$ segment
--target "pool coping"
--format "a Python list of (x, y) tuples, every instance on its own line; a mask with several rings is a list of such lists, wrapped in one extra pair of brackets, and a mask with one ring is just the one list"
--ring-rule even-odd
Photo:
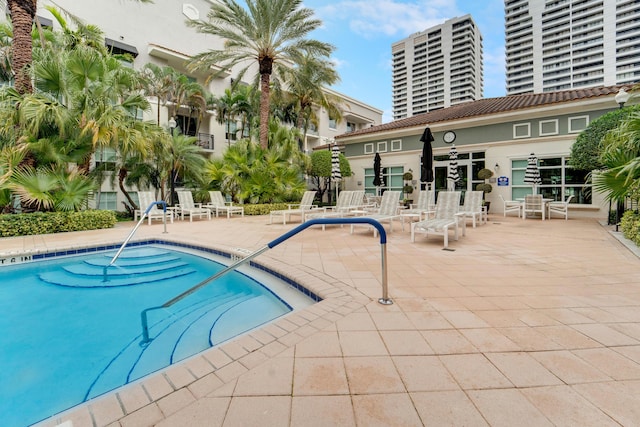
[[(291, 265), (270, 257), (266, 253), (260, 255), (260, 261), (251, 261), (251, 265), (273, 275), (289, 284), (295, 283), (304, 289), (320, 300), (309, 306), (289, 313), (263, 326), (234, 338), (102, 395), (72, 407), (34, 424), (39, 427), (58, 426), (67, 426), (69, 421), (76, 425), (106, 425), (128, 416), (133, 413), (172, 399), (179, 399), (181, 390), (186, 389), (197, 398), (203, 397), (232, 382), (241, 375), (291, 348), (307, 337), (326, 328), (347, 315), (365, 306), (374, 300), (353, 287), (331, 276), (308, 267)], [(225, 245), (215, 245), (193, 242), (188, 238), (174, 238), (162, 236), (132, 239), (130, 245), (137, 246), (142, 244), (157, 243), (205, 250), (229, 259), (244, 258), (249, 254), (246, 250)], [(37, 249), (13, 252), (8, 255), (15, 257), (30, 255), (35, 259), (46, 259), (46, 254), (55, 253), (61, 256), (90, 252), (94, 248), (110, 249), (119, 247), (122, 242), (115, 241), (97, 244), (68, 245), (63, 248)]]

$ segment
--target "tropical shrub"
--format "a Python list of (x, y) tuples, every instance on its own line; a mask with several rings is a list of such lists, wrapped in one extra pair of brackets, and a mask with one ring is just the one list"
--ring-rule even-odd
[(632, 211), (626, 211), (623, 215), (621, 220), (620, 227), (623, 234), (626, 238), (634, 242), (638, 246), (640, 246), (640, 213)]
[(37, 212), (29, 214), (10, 214), (0, 215), (0, 237), (6, 237), (54, 233), (74, 231), (81, 231), (98, 229), (111, 228), (116, 224), (116, 216), (114, 212), (101, 210), (87, 210), (79, 212)]

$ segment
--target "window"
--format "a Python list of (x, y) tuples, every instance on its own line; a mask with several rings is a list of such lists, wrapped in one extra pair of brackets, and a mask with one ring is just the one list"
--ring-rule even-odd
[(386, 152), (387, 152), (387, 142), (385, 141), (383, 142), (378, 142), (377, 145), (377, 152), (381, 153)]
[(515, 139), (522, 138), (526, 138), (531, 136), (531, 127), (530, 123), (522, 123), (518, 124), (514, 124), (513, 127), (513, 138)]
[(539, 135), (542, 136), (554, 135), (558, 134), (558, 122), (557, 118), (552, 120), (544, 120), (539, 122)]
[[(571, 195), (576, 196), (571, 203), (584, 204), (592, 204), (591, 189), (591, 185), (586, 184), (585, 182), (588, 171), (574, 169), (568, 164), (569, 156), (563, 157), (539, 158), (539, 168), (542, 183), (537, 186), (537, 192), (547, 198), (557, 201), (562, 201)], [(519, 159), (517, 160), (512, 160), (512, 199), (524, 198), (525, 194), (532, 194), (532, 184), (524, 184), (524, 178), (527, 165), (527, 159)]]
[(569, 117), (568, 122), (569, 133), (577, 133), (582, 131), (588, 127), (589, 121), (589, 115), (584, 115), (586, 116), (581, 116)]
[[(386, 190), (402, 191), (404, 184), (404, 182), (402, 178), (404, 173), (404, 167), (400, 166), (390, 167), (384, 167), (383, 163), (383, 170), (384, 184), (383, 189)], [(374, 172), (373, 168), (365, 168), (365, 192), (369, 194), (377, 194), (377, 187), (373, 185), (374, 176)]]
[(391, 151), (401, 151), (402, 149), (402, 140), (392, 140), (391, 143)]
[(374, 152), (374, 144), (372, 143), (367, 143), (365, 144), (364, 145), (364, 154), (373, 154)]
[(237, 140), (238, 129), (237, 128), (237, 122), (233, 121), (226, 121), (225, 126), (226, 130), (225, 137), (228, 141), (233, 141)]
[(337, 124), (336, 119), (329, 117), (329, 125), (328, 123), (329, 129), (333, 129), (333, 130), (337, 129)]
[(103, 210), (117, 210), (117, 192), (101, 192), (99, 196), (99, 202), (98, 209)]
[(104, 171), (116, 171), (116, 153), (114, 149), (110, 148), (103, 148), (98, 150), (97, 150), (94, 156), (95, 160), (95, 168)]

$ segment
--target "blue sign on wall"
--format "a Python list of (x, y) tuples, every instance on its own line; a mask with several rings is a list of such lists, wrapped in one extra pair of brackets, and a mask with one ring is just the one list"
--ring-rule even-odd
[(501, 176), (497, 178), (497, 185), (500, 186), (508, 186), (509, 184), (509, 178), (506, 176)]

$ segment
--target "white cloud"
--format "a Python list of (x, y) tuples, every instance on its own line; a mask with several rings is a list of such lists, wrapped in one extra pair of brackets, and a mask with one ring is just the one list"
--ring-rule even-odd
[(454, 16), (458, 13), (454, 0), (423, 0), (408, 2), (393, 0), (346, 0), (335, 3), (320, 5), (315, 8), (316, 15), (329, 27), (336, 25), (343, 25), (341, 21), (346, 21), (351, 31), (364, 37), (370, 38), (394, 36), (401, 38), (416, 32), (423, 31), (427, 28), (440, 24), (445, 20)]

